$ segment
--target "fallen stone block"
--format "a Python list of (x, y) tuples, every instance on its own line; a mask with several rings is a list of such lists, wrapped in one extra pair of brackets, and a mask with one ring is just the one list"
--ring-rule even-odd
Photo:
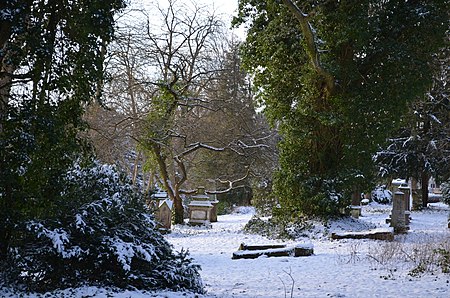
[(394, 239), (394, 233), (393, 229), (377, 229), (373, 230), (356, 232), (347, 232), (333, 233), (331, 234), (331, 238), (336, 240), (343, 239), (371, 239), (378, 240), (393, 241)]
[(284, 244), (276, 244), (258, 245), (248, 245), (244, 243), (241, 243), (239, 250), (262, 250), (273, 249), (284, 248), (287, 246)]
[[(232, 259), (253, 259), (261, 257), (292, 257), (309, 256), (313, 254), (313, 244), (298, 244), (294, 246), (286, 247), (286, 245), (253, 245), (249, 246), (242, 243), (239, 250), (233, 253)], [(247, 248), (245, 249), (241, 249), (242, 248)]]

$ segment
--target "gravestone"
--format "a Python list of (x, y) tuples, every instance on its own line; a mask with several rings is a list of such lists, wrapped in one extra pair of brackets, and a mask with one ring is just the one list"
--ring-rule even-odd
[(217, 220), (217, 213), (213, 214), (212, 213), (214, 207), (210, 200), (209, 196), (205, 194), (205, 190), (203, 187), (199, 187), (196, 195), (192, 196), (192, 201), (188, 204), (189, 210), (189, 225), (202, 225), (209, 226), (211, 222), (211, 218), (215, 216), (213, 219)]
[(171, 230), (172, 216), (172, 210), (173, 204), (171, 200), (170, 199), (166, 199), (164, 200), (160, 200), (159, 203), (155, 216), (159, 224), (159, 228), (165, 230)]
[(408, 230), (408, 226), (406, 225), (405, 216), (405, 197), (403, 192), (398, 191), (394, 193), (392, 210), (391, 215), (391, 219), (390, 223), (393, 228), (395, 233), (404, 233)]
[(301, 257), (310, 256), (314, 254), (314, 248), (312, 244), (297, 244), (293, 246), (281, 245), (246, 245), (242, 243), (239, 248), (239, 250), (233, 253), (232, 258), (233, 260), (240, 259), (255, 259), (261, 257)]
[(411, 217), (411, 208), (410, 193), (410, 189), (407, 185), (403, 185), (399, 187), (399, 191), (404, 193), (405, 211), (405, 222), (406, 226), (409, 226)]

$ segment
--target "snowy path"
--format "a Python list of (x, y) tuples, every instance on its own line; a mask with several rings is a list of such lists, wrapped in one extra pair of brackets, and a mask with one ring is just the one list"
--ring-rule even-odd
[[(282, 297), (291, 297), (291, 287), (294, 287), (292, 297), (450, 297), (450, 275), (441, 273), (436, 275), (425, 274), (418, 278), (408, 276), (408, 272), (412, 269), (411, 264), (397, 263), (388, 260), (385, 264), (380, 264), (367, 256), (367, 252), (374, 254), (386, 245), (387, 252), (403, 248), (397, 244), (397, 240), (406, 244), (429, 241), (443, 241), (450, 238), (450, 233), (447, 227), (448, 210), (443, 210), (443, 204), (433, 209), (412, 213), (411, 231), (405, 236), (396, 236), (396, 241), (391, 243), (369, 240), (347, 240), (331, 241), (322, 237), (312, 241), (315, 252), (315, 256), (296, 258), (287, 257), (271, 258), (260, 258), (253, 260), (232, 260), (231, 255), (239, 246), (242, 241), (249, 244), (262, 243), (277, 243), (259, 236), (243, 234), (241, 230), (245, 223), (251, 218), (251, 214), (239, 214), (220, 216), (218, 223), (214, 223), (212, 229), (199, 228), (177, 227), (168, 239), (178, 250), (182, 248), (189, 249), (191, 255), (202, 267), (202, 275), (208, 294), (204, 297), (265, 297), (269, 298)], [(381, 227), (388, 227), (384, 222), (389, 212), (387, 208), (380, 206), (380, 210), (367, 206), (367, 212), (363, 209), (362, 220), (371, 222)], [(346, 229), (345, 223), (340, 223), (341, 229)]]

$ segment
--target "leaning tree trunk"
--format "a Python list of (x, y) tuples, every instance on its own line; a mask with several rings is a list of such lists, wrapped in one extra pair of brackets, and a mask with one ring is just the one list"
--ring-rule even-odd
[(428, 190), (428, 185), (430, 177), (428, 173), (424, 172), (422, 172), (421, 175), (421, 183), (422, 201), (422, 207), (426, 208), (428, 204), (429, 193)]
[(184, 222), (184, 209), (181, 196), (180, 195), (178, 191), (176, 191), (173, 199), (174, 203), (174, 223), (177, 224), (183, 224)]
[(163, 183), (169, 197), (173, 201), (174, 207), (174, 224), (184, 224), (184, 210), (182, 201), (179, 190), (180, 183), (171, 183), (170, 180), (166, 162), (166, 160), (162, 152), (161, 145), (154, 143), (150, 146), (158, 164), (162, 182)]

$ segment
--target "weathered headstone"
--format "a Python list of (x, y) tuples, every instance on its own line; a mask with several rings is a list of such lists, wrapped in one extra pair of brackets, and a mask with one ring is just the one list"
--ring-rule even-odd
[(398, 191), (394, 193), (392, 210), (391, 215), (391, 219), (390, 223), (393, 228), (395, 233), (404, 233), (406, 232), (408, 228), (406, 224), (405, 217), (405, 206), (404, 193), (399, 191)]
[(170, 230), (171, 228), (172, 216), (172, 208), (173, 204), (171, 200), (170, 199), (166, 199), (164, 200), (160, 200), (159, 203), (155, 216), (159, 224), (160, 229), (166, 230)]
[(411, 215), (411, 209), (410, 194), (410, 190), (409, 186), (405, 185), (403, 185), (398, 188), (400, 192), (402, 192), (404, 193), (405, 211), (405, 223), (407, 227), (410, 223)]

